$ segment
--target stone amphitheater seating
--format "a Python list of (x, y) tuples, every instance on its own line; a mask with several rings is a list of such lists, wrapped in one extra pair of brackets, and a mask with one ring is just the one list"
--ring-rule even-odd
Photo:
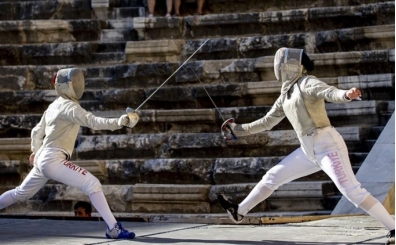
[[(348, 1), (273, 1), (207, 0), (204, 16), (190, 16), (187, 8), (183, 17), (146, 17), (144, 1), (123, 0), (61, 1), (42, 0), (38, 1), (7, 0), (0, 3), (0, 178), (0, 193), (17, 186), (29, 172), (30, 131), (40, 119), (42, 112), (57, 97), (49, 81), (57, 69), (77, 66), (83, 69), (86, 79), (86, 91), (81, 101), (82, 106), (96, 115), (104, 117), (117, 117), (124, 113), (126, 107), (136, 108), (151, 96), (140, 110), (141, 120), (135, 128), (116, 131), (94, 131), (83, 127), (77, 140), (73, 158), (74, 162), (90, 171), (101, 181), (110, 206), (117, 217), (147, 217), (152, 220), (155, 215), (173, 213), (181, 217), (185, 214), (199, 214), (203, 217), (224, 213), (216, 201), (216, 193), (223, 192), (232, 195), (240, 202), (267, 171), (298, 146), (298, 141), (289, 123), (285, 119), (271, 131), (232, 141), (224, 141), (218, 131), (224, 118), (234, 117), (238, 123), (249, 122), (265, 115), (279, 94), (280, 86), (273, 74), (273, 55), (277, 49), (284, 46), (304, 48), (315, 61), (316, 69), (311, 73), (329, 84), (345, 89), (356, 86), (362, 89), (364, 100), (343, 104), (326, 104), (329, 117), (346, 141), (354, 171), (358, 170), (394, 110), (394, 44), (395, 38), (394, 1), (355, 1), (350, 6)], [(338, 191), (327, 176), (321, 171), (282, 186), (267, 200), (252, 210), (265, 216), (330, 214), (340, 198)], [(0, 211), (1, 215), (72, 216), (72, 205), (79, 200), (89, 200), (80, 191), (50, 180), (27, 204), (16, 204)], [(207, 39), (207, 44), (156, 93), (152, 94)], [(214, 107), (206, 92), (210, 94), (218, 108)]]

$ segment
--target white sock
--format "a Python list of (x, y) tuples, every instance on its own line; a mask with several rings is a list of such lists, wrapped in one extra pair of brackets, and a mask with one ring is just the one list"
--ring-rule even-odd
[(94, 193), (93, 193), (89, 196), (92, 204), (102, 217), (106, 223), (109, 229), (115, 228), (114, 227), (117, 222), (110, 209), (106, 200), (103, 192), (96, 192)]
[(13, 198), (11, 194), (11, 190), (8, 191), (4, 193), (0, 196), (0, 210), (5, 208), (15, 203), (16, 202)]
[(380, 222), (389, 230), (394, 230), (395, 228), (395, 221), (385, 208), (377, 199), (370, 195), (358, 206), (361, 208), (367, 213), (374, 218)]
[(243, 216), (247, 213), (259, 203), (263, 201), (270, 196), (273, 192), (273, 190), (265, 186), (263, 181), (260, 181), (252, 190), (249, 194), (239, 205), (238, 210), (238, 214), (243, 215)]

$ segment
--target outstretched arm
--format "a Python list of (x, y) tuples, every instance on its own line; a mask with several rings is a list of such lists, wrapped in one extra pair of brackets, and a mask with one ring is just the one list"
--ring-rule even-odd
[[(240, 137), (247, 136), (253, 134), (260, 133), (258, 132), (266, 131), (271, 129), (281, 121), (285, 116), (282, 106), (281, 98), (278, 98), (277, 100), (269, 112), (262, 118), (257, 120), (250, 123), (242, 124), (237, 124), (232, 120), (226, 122), (229, 127), (224, 128), (224, 130), (231, 130), (235, 137)], [(230, 139), (228, 136), (224, 138)], [(222, 134), (225, 135), (226, 133)]]
[(135, 113), (133, 113), (135, 117), (130, 117), (126, 114), (118, 118), (108, 118), (98, 117), (87, 111), (78, 105), (68, 110), (65, 111), (65, 118), (66, 118), (76, 124), (96, 130), (116, 130), (121, 128), (125, 126), (128, 127), (134, 127), (139, 119), (139, 116)]
[(362, 95), (360, 90), (354, 87), (348, 90), (344, 90), (330, 85), (312, 76), (302, 81), (302, 85), (301, 88), (311, 97), (323, 99), (329, 102), (336, 103), (348, 102), (355, 99), (359, 99)]

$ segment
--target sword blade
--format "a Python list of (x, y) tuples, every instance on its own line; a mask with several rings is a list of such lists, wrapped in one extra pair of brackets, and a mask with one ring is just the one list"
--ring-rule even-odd
[(209, 39), (206, 39), (203, 43), (189, 58), (184, 61), (182, 65), (179, 66), (177, 70), (172, 73), (155, 91), (144, 101), (143, 101), (141, 105), (136, 108), (135, 111), (139, 110), (158, 90), (171, 78), (189, 61), (206, 43)]
[[(208, 96), (215, 108), (221, 117), (224, 122), (225, 120), (222, 114), (216, 105), (214, 101), (210, 95), (205, 87), (205, 85), (200, 79), (193, 69), (189, 67), (192, 72), (193, 72), (195, 76), (198, 80), (201, 83), (202, 87)], [(177, 44), (173, 38), (172, 39), (176, 46), (177, 46)]]

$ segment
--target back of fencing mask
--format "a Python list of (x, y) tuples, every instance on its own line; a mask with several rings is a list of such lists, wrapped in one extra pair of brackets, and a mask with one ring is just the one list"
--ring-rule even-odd
[(276, 77), (278, 81), (284, 82), (288, 81), (288, 83), (296, 81), (302, 75), (304, 67), (302, 64), (303, 50), (301, 49), (285, 48), (281, 48), (275, 53), (274, 64), (274, 72)]
[[(67, 69), (62, 69), (58, 71), (56, 79), (56, 83), (60, 86), (67, 88), (71, 88), (74, 92), (76, 98), (72, 98), (77, 100), (81, 98), (84, 92), (85, 86), (85, 82), (83, 73), (80, 69), (76, 68), (69, 68)], [(74, 97), (71, 93), (66, 95), (69, 96)], [(68, 92), (62, 89), (62, 92), (66, 93)]]

